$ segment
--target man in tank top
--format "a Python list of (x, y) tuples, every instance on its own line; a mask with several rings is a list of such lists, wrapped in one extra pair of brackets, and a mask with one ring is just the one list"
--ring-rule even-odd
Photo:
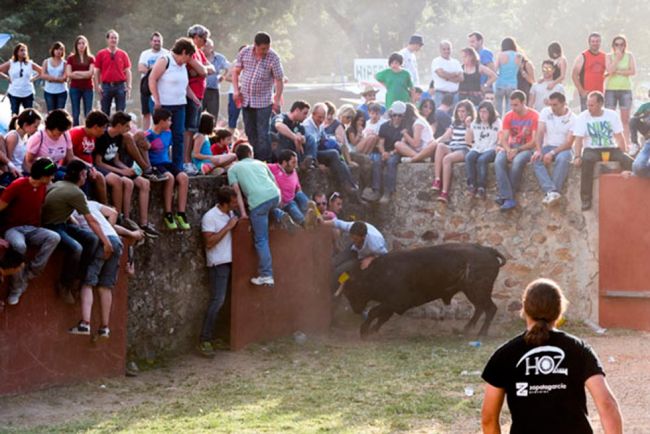
[(587, 110), (587, 97), (590, 92), (595, 91), (604, 92), (604, 81), (606, 69), (606, 56), (604, 52), (600, 50), (601, 42), (601, 35), (595, 32), (590, 34), (588, 40), (589, 48), (581, 53), (576, 59), (573, 66), (572, 79), (580, 95), (581, 111)]

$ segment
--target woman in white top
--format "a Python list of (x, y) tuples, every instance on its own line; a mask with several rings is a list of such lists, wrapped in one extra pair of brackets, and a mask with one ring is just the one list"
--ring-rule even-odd
[(33, 108), (34, 90), (33, 81), (37, 79), (42, 72), (42, 68), (29, 59), (28, 48), (25, 43), (20, 43), (14, 48), (12, 58), (8, 61), (0, 65), (0, 77), (7, 79), (9, 82), (7, 93), (10, 99), (12, 115), (17, 115), (21, 106), (24, 108)]
[(448, 203), (448, 193), (451, 185), (452, 173), (452, 166), (454, 163), (463, 162), (467, 153), (469, 152), (470, 147), (466, 140), (466, 133), (476, 116), (474, 104), (468, 99), (457, 102), (454, 112), (453, 120), (451, 125), (443, 135), (439, 139), (440, 144), (437, 146), (434, 160), (435, 164), (435, 179), (431, 189), (441, 192), (437, 200), (444, 203)]
[(37, 131), (42, 119), (41, 113), (33, 109), (25, 109), (19, 115), (14, 117), (9, 126), (10, 131), (5, 138), (7, 155), (9, 162), (8, 166), (15, 177), (21, 176), (24, 172), (23, 165), (27, 151), (27, 138)]
[(44, 91), (44, 96), (48, 113), (55, 109), (65, 109), (68, 94), (66, 82), (68, 77), (66, 72), (65, 47), (62, 42), (57, 41), (50, 47), (50, 57), (43, 62), (41, 78), (45, 80)]
[(496, 148), (498, 141), (499, 132), (501, 128), (501, 122), (497, 115), (494, 105), (488, 101), (484, 101), (479, 105), (478, 112), (478, 117), (467, 130), (466, 135), (466, 142), (472, 147), (465, 157), (465, 165), (467, 177), (468, 194), (482, 199), (486, 199), (486, 184), (488, 164), (494, 161), (496, 154)]
[(201, 102), (194, 94), (190, 88), (186, 65), (192, 58), (197, 49), (191, 39), (184, 37), (176, 40), (169, 54), (161, 56), (154, 65), (149, 75), (149, 88), (152, 96), (154, 109), (164, 108), (172, 114), (172, 163), (179, 172), (183, 171), (184, 153), (183, 137), (185, 129), (185, 108), (188, 98), (200, 106)]
[(404, 129), (402, 136), (402, 140), (395, 143), (395, 149), (398, 154), (405, 158), (401, 161), (408, 162), (420, 161), (433, 153), (430, 146), (436, 146), (433, 137), (433, 131), (428, 121), (420, 115), (416, 107), (410, 103), (406, 103), (406, 110), (403, 121)]

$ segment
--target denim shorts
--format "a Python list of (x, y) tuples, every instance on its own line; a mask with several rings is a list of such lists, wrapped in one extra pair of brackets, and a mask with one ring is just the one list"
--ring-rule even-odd
[(189, 131), (193, 133), (197, 133), (200, 120), (202, 104), (197, 105), (192, 101), (188, 99), (186, 106), (185, 121), (185, 125), (186, 131)]
[[(89, 265), (86, 275), (85, 283), (91, 286), (97, 286), (112, 289), (116, 284), (119, 268), (120, 259), (122, 254), (123, 246), (119, 238), (112, 235), (107, 237), (108, 238), (113, 248), (113, 253), (109, 259), (98, 263), (94, 261)], [(103, 249), (101, 242), (97, 249)]]
[(605, 107), (609, 109), (615, 110), (618, 105), (621, 109), (625, 109), (630, 110), (632, 106), (633, 99), (631, 90), (606, 90), (604, 95), (605, 99)]
[(142, 115), (152, 114), (151, 113), (151, 108), (150, 104), (151, 98), (149, 95), (143, 95), (141, 92), (140, 96), (141, 110)]

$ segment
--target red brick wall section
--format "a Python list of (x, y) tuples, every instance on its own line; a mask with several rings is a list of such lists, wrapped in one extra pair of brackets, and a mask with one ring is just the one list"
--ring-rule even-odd
[(331, 320), (331, 292), (329, 288), (330, 268), (332, 249), (332, 232), (326, 228), (303, 231), (293, 235), (283, 230), (271, 229), (270, 236), (275, 284), (274, 288), (252, 286), (249, 281), (251, 277), (257, 275), (258, 262), (248, 221), (240, 221), (233, 232), (233, 259), (231, 323), (231, 349), (238, 350), (250, 343), (264, 341), (291, 334), (299, 330), (306, 333), (327, 331)]
[[(90, 337), (70, 335), (66, 331), (80, 320), (80, 304), (68, 305), (57, 298), (54, 287), (62, 257), (56, 252), (42, 275), (31, 283), (17, 306), (6, 306), (0, 313), (0, 394), (20, 393), (40, 388), (106, 377), (124, 375), (126, 359), (127, 281), (125, 272), (121, 272), (114, 293), (111, 318), (111, 335), (110, 339), (93, 342)], [(92, 329), (93, 335), (100, 325), (98, 296), (96, 293), (93, 309)], [(0, 291), (0, 298), (6, 301), (7, 289), (5, 284)], [(124, 270), (126, 255), (125, 249), (120, 270)]]
[(648, 274), (650, 259), (650, 180), (633, 177), (627, 180), (619, 175), (605, 175), (600, 178), (599, 207), (599, 323), (605, 327), (618, 327), (650, 331), (650, 281)]

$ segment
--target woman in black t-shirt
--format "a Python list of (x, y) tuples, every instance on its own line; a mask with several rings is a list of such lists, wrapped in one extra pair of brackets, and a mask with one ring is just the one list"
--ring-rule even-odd
[(487, 382), (482, 411), (482, 427), (484, 433), (501, 433), (499, 417), (505, 397), (512, 417), (511, 433), (533, 433), (576, 434), (593, 432), (587, 417), (585, 386), (589, 391), (596, 405), (605, 433), (622, 433), (622, 421), (618, 404), (605, 379), (601, 364), (593, 350), (580, 339), (554, 328), (567, 304), (561, 289), (555, 282), (547, 279), (538, 279), (529, 284), (524, 293), (522, 315), (526, 321), (527, 329), (524, 333), (503, 345), (492, 355), (481, 376)]

